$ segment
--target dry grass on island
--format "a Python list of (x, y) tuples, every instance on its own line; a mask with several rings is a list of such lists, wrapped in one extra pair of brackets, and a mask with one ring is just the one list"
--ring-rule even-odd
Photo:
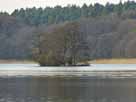
[(89, 63), (98, 64), (136, 64), (136, 58), (129, 58), (127, 59), (121, 58), (119, 59), (100, 59), (89, 61)]

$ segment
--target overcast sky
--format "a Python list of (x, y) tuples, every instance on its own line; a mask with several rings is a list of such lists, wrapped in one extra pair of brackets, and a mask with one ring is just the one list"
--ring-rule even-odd
[[(0, 0), (0, 11), (5, 11), (11, 13), (14, 9), (21, 8), (33, 7), (33, 6), (37, 7), (41, 7), (45, 8), (46, 6), (50, 6), (52, 7), (58, 5), (60, 5), (65, 6), (69, 4), (73, 4), (80, 5), (80, 6), (85, 3), (90, 4), (90, 3), (94, 4), (94, 3), (98, 2), (102, 4), (105, 4), (106, 2), (117, 3), (121, 0)], [(123, 2), (125, 1), (129, 1), (127, 0), (122, 0)]]

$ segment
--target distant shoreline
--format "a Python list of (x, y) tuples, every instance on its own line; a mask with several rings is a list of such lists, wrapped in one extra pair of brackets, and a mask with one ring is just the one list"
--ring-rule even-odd
[[(86, 62), (89, 64), (136, 64), (136, 58), (114, 58), (112, 59), (98, 59)], [(6, 59), (0, 59), (0, 64), (36, 64), (38, 63), (32, 60), (24, 60), (10, 59), (4, 60)]]
[(93, 60), (88, 62), (88, 63), (92, 64), (90, 63), (95, 64), (136, 64), (136, 58), (115, 58), (111, 59), (101, 59)]
[(11, 59), (7, 60), (3, 59), (0, 59), (0, 64), (33, 64), (37, 63), (31, 60), (21, 60)]

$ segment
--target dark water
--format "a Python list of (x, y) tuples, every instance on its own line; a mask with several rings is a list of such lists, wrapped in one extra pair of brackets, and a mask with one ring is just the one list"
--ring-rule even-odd
[(13, 77), (11, 78), (0, 78), (0, 102), (136, 102), (136, 79), (127, 78), (125, 79), (109, 79), (93, 78), (89, 77), (71, 78), (63, 78), (43, 77), (26, 77), (18, 78)]

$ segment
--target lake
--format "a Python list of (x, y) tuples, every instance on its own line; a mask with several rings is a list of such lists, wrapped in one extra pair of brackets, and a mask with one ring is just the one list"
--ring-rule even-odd
[[(93, 65), (89, 67), (73, 67), (76, 68), (71, 71), (72, 67), (65, 67), (68, 69), (64, 69), (62, 66), (59, 70), (58, 67), (40, 67), (37, 65), (25, 64), (1, 64), (0, 67), (0, 102), (136, 102), (136, 78), (134, 77), (129, 76), (125, 77), (126, 72), (132, 73), (136, 70), (136, 65)], [(118, 73), (119, 71), (125, 72), (121, 77), (117, 75), (113, 77), (104, 77), (101, 75), (103, 75), (114, 72)], [(106, 73), (95, 75), (97, 73), (105, 72), (106, 70)], [(94, 69), (97, 68), (99, 69)], [(7, 71), (7, 76), (6, 74)], [(17, 74), (14, 73), (16, 72)], [(30, 73), (32, 72), (33, 74)], [(52, 74), (55, 73), (54, 75)]]

